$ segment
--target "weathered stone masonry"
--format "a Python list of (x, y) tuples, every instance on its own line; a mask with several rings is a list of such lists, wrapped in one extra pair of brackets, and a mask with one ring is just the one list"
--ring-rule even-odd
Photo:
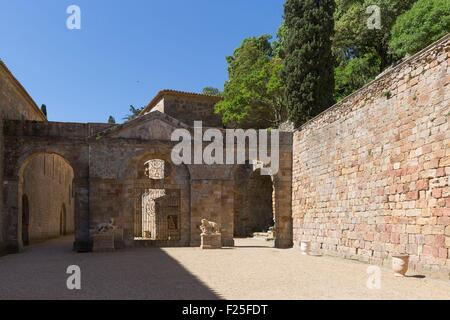
[[(3, 202), (3, 168), (4, 150), (3, 127), (3, 119), (32, 120), (41, 121), (45, 121), (45, 117), (40, 111), (32, 99), (2, 61), (0, 59), (0, 183), (0, 204), (4, 203)], [(0, 205), (0, 255), (6, 252), (6, 217)]]
[[(129, 246), (140, 244), (160, 246), (200, 246), (200, 233), (199, 226), (202, 218), (217, 221), (221, 226), (223, 245), (230, 246), (234, 244), (234, 193), (235, 183), (233, 173), (242, 165), (198, 165), (176, 166), (171, 162), (171, 151), (175, 143), (171, 141), (171, 135), (174, 129), (183, 128), (192, 132), (192, 128), (165, 114), (156, 111), (144, 115), (123, 125), (56, 123), (57, 122), (6, 121), (4, 130), (5, 140), (5, 191), (4, 208), (8, 223), (7, 233), (8, 247), (11, 252), (21, 250), (23, 243), (20, 224), (22, 213), (20, 203), (21, 191), (20, 182), (22, 169), (29, 159), (37, 154), (55, 154), (63, 158), (73, 170), (73, 185), (75, 220), (75, 249), (79, 251), (89, 250), (91, 242), (90, 238), (91, 230), (98, 224), (114, 218), (117, 225), (123, 228), (125, 244)], [(179, 192), (179, 217), (180, 237), (169, 241), (136, 241), (136, 222), (143, 218), (140, 214), (142, 193), (150, 189), (166, 189)], [(274, 205), (273, 211), (278, 231), (275, 245), (280, 248), (292, 247), (291, 190), (292, 134), (283, 132), (280, 136), (280, 171), (272, 178)], [(165, 161), (169, 169), (163, 180), (152, 180), (145, 176), (145, 163), (152, 159)]]
[(292, 201), (294, 236), (296, 244), (300, 240), (310, 240), (315, 248), (321, 248), (324, 253), (377, 264), (386, 264), (393, 254), (406, 253), (411, 255), (411, 268), (417, 272), (433, 273), (448, 278), (450, 267), (450, 35), (438, 43), (424, 50), (391, 70), (377, 80), (344, 100), (305, 125), (294, 134), (293, 155), (293, 197)]

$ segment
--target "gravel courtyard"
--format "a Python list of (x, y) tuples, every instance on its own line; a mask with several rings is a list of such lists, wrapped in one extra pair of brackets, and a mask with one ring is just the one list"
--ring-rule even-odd
[[(71, 252), (71, 238), (64, 238), (29, 247), (24, 253), (0, 257), (0, 299), (197, 299), (384, 299), (450, 299), (450, 282), (418, 277), (395, 278), (388, 269), (382, 269), (381, 290), (369, 290), (366, 285), (368, 277), (366, 264), (329, 257), (317, 257), (301, 256), (296, 249), (280, 250), (268, 247), (266, 241), (254, 239), (237, 240), (238, 247), (214, 251), (203, 251), (197, 248), (183, 248), (155, 249), (139, 248), (122, 250), (115, 253), (87, 254), (78, 254)], [(78, 265), (81, 269), (81, 290), (69, 291), (66, 286), (66, 270), (69, 265)]]

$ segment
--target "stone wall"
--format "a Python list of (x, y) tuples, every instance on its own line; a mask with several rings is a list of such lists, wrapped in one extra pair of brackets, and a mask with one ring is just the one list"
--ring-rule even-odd
[[(22, 196), (26, 196), (28, 200), (29, 216), (29, 225), (28, 230), (30, 243), (58, 237), (62, 235), (72, 234), (74, 231), (74, 203), (72, 185), (74, 176), (73, 171), (69, 164), (59, 156), (51, 154), (39, 154), (31, 159), (24, 170), (23, 175)], [(23, 215), (24, 209), (22, 204), (21, 211)], [(66, 217), (61, 217), (63, 213)], [(60, 225), (65, 222), (65, 226)]]
[(292, 200), (294, 236), (296, 244), (300, 240), (311, 240), (315, 249), (321, 249), (324, 253), (376, 264), (389, 264), (391, 255), (406, 253), (411, 256), (411, 269), (417, 273), (430, 273), (448, 278), (450, 267), (450, 40), (449, 36), (390, 70), (378, 79), (303, 126), (294, 136), (293, 153), (293, 181)]
[(189, 126), (193, 126), (194, 121), (202, 121), (204, 127), (223, 127), (222, 121), (220, 116), (214, 113), (215, 104), (221, 99), (217, 97), (205, 95), (168, 90), (164, 90), (159, 93), (146, 108), (144, 112), (157, 111), (164, 113), (184, 123)]
[[(3, 62), (0, 59), (0, 182), (3, 182), (3, 168), (4, 148), (3, 125), (3, 119), (32, 120), (41, 121), (45, 120), (42, 114), (38, 109), (34, 102), (20, 84), (11, 73)], [(2, 204), (3, 204), (3, 183), (0, 183), (0, 256), (5, 252), (5, 234), (6, 222)]]

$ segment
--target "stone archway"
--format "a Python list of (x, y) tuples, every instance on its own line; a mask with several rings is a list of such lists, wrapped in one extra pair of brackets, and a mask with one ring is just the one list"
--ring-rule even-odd
[(74, 189), (77, 185), (73, 167), (65, 157), (55, 152), (39, 150), (30, 150), (17, 158), (16, 165), (9, 167), (5, 186), (6, 200), (4, 206), (6, 210), (9, 225), (7, 237), (8, 245), (8, 251), (12, 253), (21, 251), (24, 245), (61, 236), (61, 207), (64, 202), (65, 209), (65, 233), (72, 233), (79, 232), (75, 220), (76, 203)]
[[(28, 219), (28, 239), (21, 239), (24, 246), (26, 241), (30, 243), (43, 241), (75, 232), (74, 217), (74, 207), (73, 194), (71, 193), (74, 177), (74, 171), (68, 161), (58, 154), (50, 153), (35, 153), (26, 160), (22, 165), (19, 171), (19, 183), (18, 187), (19, 199), (23, 195), (27, 195)], [(23, 214), (27, 211), (23, 208), (19, 212)], [(25, 221), (26, 219), (22, 216), (19, 220)], [(19, 208), (23, 205), (19, 201)], [(22, 229), (26, 226), (22, 225)]]
[[(188, 168), (184, 165), (174, 165), (170, 158), (170, 148), (161, 147), (147, 152), (144, 151), (129, 159), (126, 168), (123, 172), (123, 176), (119, 177), (124, 191), (121, 196), (122, 205), (119, 217), (115, 217), (124, 229), (124, 240), (126, 245), (160, 246), (189, 246), (190, 240), (191, 217), (190, 198), (190, 174)], [(162, 163), (163, 168), (157, 168), (154, 163)]]

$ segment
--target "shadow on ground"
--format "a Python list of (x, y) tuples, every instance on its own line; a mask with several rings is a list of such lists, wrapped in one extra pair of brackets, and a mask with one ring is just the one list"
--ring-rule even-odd
[[(24, 253), (0, 257), (0, 299), (156, 299), (185, 300), (220, 299), (219, 295), (214, 292), (177, 262), (163, 251), (157, 248), (120, 250), (120, 255), (116, 253), (96, 253), (76, 254), (71, 251), (71, 238), (63, 238), (36, 245), (28, 248)], [(70, 275), (66, 274), (68, 265), (78, 265), (81, 269), (81, 290), (68, 290), (66, 284), (67, 279)]]

